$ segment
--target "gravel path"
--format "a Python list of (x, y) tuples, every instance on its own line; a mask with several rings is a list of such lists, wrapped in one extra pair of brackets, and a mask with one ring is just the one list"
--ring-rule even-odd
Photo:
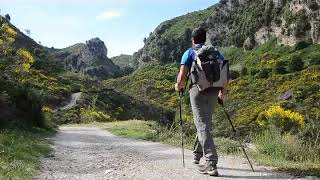
[(66, 105), (60, 108), (57, 109), (59, 110), (65, 110), (70, 109), (75, 106), (77, 102), (81, 97), (82, 93), (80, 92), (76, 93), (71, 94), (71, 98), (69, 103)]
[(211, 177), (197, 173), (197, 166), (192, 164), (192, 152), (187, 150), (186, 153), (186, 168), (182, 167), (181, 149), (157, 143), (143, 141), (117, 137), (104, 130), (98, 128), (76, 127), (62, 127), (56, 137), (53, 139), (54, 143), (53, 147), (55, 151), (53, 155), (43, 160), (41, 172), (39, 176), (34, 179), (48, 179), (85, 180), (129, 179), (154, 180), (162, 179), (166, 180), (213, 179), (294, 179), (293, 177), (283, 174), (272, 173), (270, 168), (260, 167), (255, 167), (257, 173), (252, 173), (245, 159), (230, 156), (220, 157), (219, 168), (220, 177)]

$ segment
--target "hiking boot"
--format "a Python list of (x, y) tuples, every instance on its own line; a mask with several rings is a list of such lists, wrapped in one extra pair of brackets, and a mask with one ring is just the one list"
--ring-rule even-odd
[(200, 162), (200, 160), (196, 159), (194, 159), (193, 162), (193, 164), (197, 164), (197, 166)]
[(199, 172), (203, 174), (207, 174), (211, 176), (217, 176), (219, 175), (217, 170), (217, 166), (210, 163), (206, 162), (204, 166), (199, 167)]
[(199, 164), (200, 163), (200, 159), (204, 156), (201, 154), (194, 154), (194, 157), (193, 164)]

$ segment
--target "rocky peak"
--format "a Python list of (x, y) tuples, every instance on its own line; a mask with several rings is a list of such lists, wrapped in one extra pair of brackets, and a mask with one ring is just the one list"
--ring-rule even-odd
[(107, 52), (108, 52), (104, 42), (98, 38), (95, 38), (91, 39), (87, 41), (86, 40), (86, 44), (90, 53), (98, 58), (107, 58)]
[(79, 73), (89, 75), (95, 77), (99, 79), (105, 79), (115, 77), (120, 71), (119, 67), (114, 64), (107, 56), (107, 48), (104, 42), (98, 38), (94, 38), (89, 40), (84, 43), (74, 45), (64, 49), (59, 50), (54, 52), (53, 55), (57, 60), (64, 62), (65, 67)]

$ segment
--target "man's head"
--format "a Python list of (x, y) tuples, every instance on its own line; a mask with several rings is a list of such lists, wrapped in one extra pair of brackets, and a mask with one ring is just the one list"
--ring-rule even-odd
[(192, 34), (192, 38), (193, 44), (204, 44), (206, 41), (206, 31), (205, 29), (200, 27), (201, 28), (197, 28), (193, 30)]

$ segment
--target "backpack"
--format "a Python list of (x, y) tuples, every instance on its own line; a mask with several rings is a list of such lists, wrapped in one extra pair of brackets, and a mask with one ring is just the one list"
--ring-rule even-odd
[(223, 60), (219, 59), (220, 54), (219, 52), (215, 47), (211, 46), (202, 46), (202, 47), (198, 49), (194, 49), (195, 57), (193, 63), (191, 67), (190, 73), (192, 84), (192, 85), (196, 85), (200, 92), (208, 88), (213, 87), (224, 87), (224, 85), (228, 82), (229, 78), (229, 64), (227, 60)]

